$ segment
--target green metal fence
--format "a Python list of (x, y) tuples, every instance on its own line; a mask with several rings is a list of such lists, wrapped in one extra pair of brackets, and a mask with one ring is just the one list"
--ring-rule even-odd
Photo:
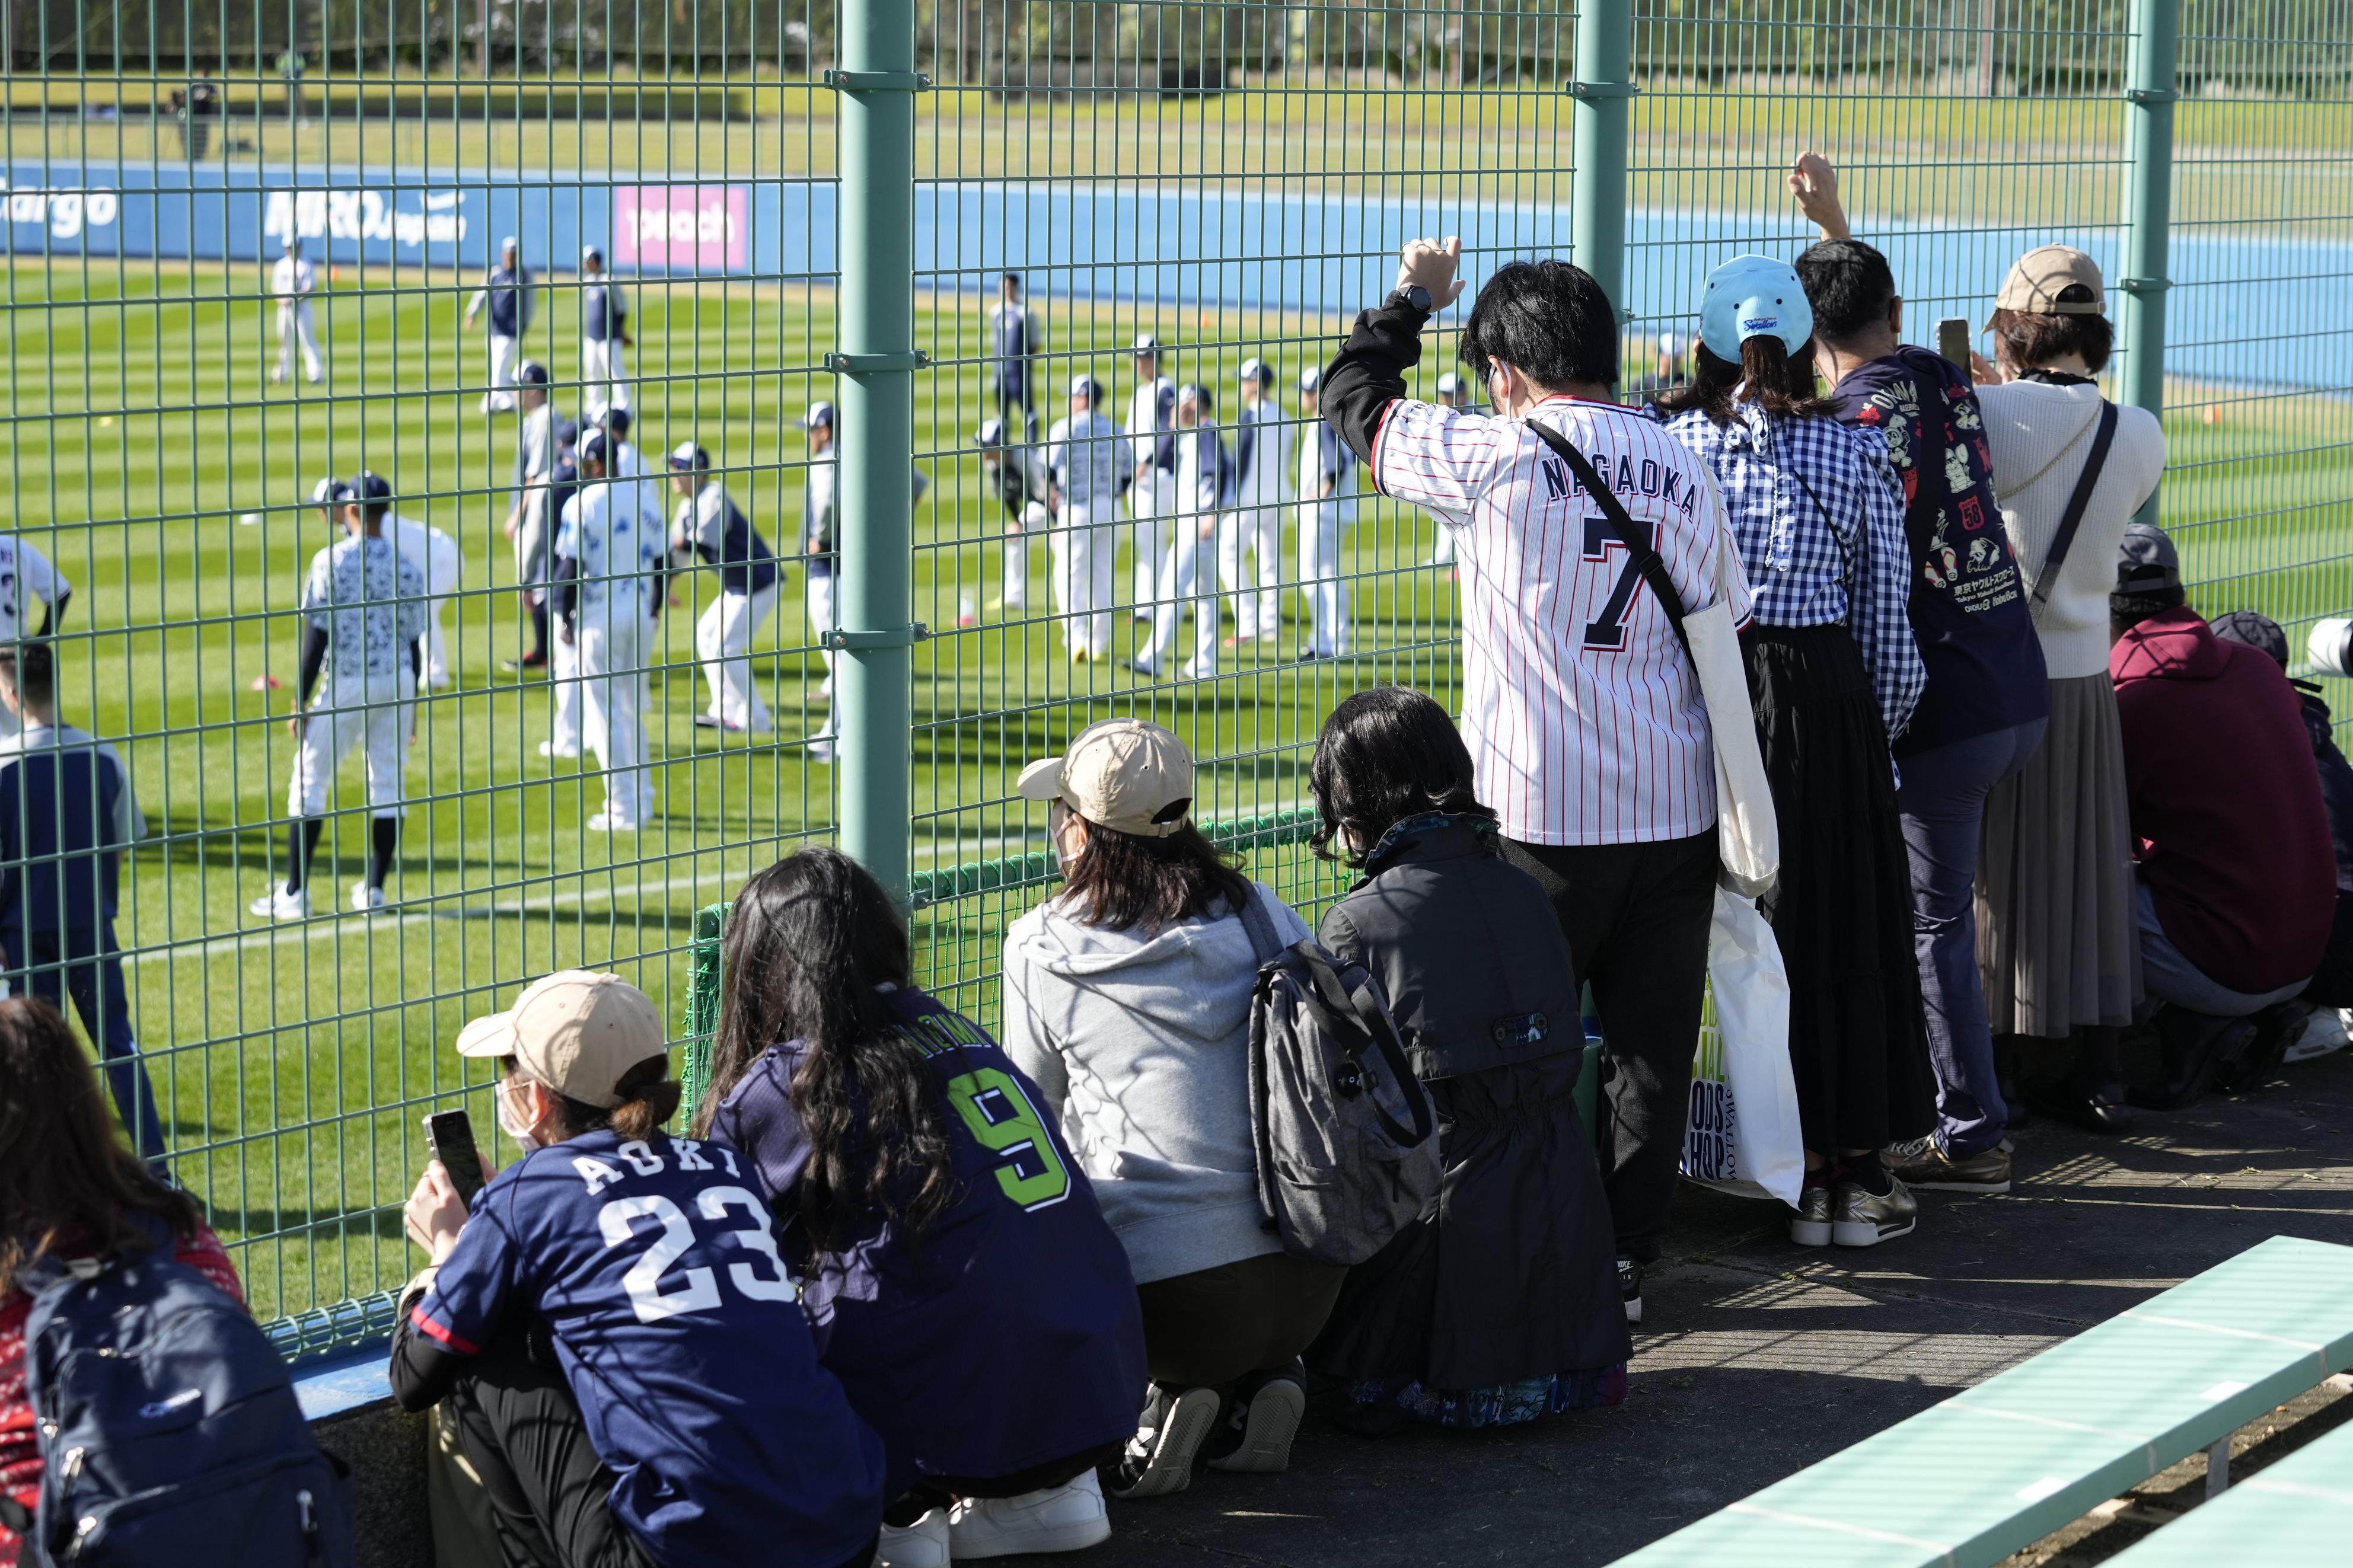
[[(1806, 147), (1836, 162), (1857, 230), (1894, 258), (1915, 341), (1944, 315), (1981, 321), (2009, 258), (2048, 237), (2094, 249), (2119, 292), (2116, 395), (2163, 410), (2172, 460), (2160, 500), (2208, 610), (2263, 607), (2292, 631), (2353, 605), (2353, 4), (1998, 0), (1416, 5), (860, 0), (834, 5), (242, 2), (186, 9), (19, 0), (0, 9), (7, 50), (8, 526), (53, 559), (76, 590), (58, 642), (67, 716), (122, 747), (152, 830), (126, 857), (120, 928), (135, 1025), (180, 1179), (205, 1196), (261, 1311), (298, 1352), (375, 1332), (409, 1264), (398, 1221), (429, 1110), (489, 1104), (448, 1047), (459, 1023), (556, 964), (611, 964), (647, 986), (691, 1036), (694, 963), (719, 931), (708, 906), (796, 842), (839, 839), (910, 892), (927, 981), (987, 1018), (1003, 928), (1049, 886), (1041, 814), (1011, 796), (1012, 773), (1096, 718), (1133, 712), (1174, 725), (1202, 760), (1200, 805), (1285, 898), (1313, 908), (1344, 885), (1299, 836), (1314, 726), (1345, 691), (1400, 680), (1456, 701), (1456, 590), (1430, 520), (1364, 491), (1331, 559), (1303, 546), (1295, 486), (1279, 482), (1231, 509), (1189, 595), (1135, 577), (1142, 529), (1123, 503), (1092, 536), (1113, 557), (1105, 657), (1074, 663), (1055, 595), (1057, 539), (994, 489), (977, 431), (998, 417), (1022, 461), (1024, 400), (1000, 396), (990, 311), (1010, 270), (1043, 332), (1026, 360), (1039, 441), (1088, 374), (1115, 423), (1129, 411), (1138, 334), (1158, 340), (1158, 373), (1208, 388), (1230, 435), (1244, 360), (1270, 363), (1278, 445), (1313, 433), (1296, 390), (1416, 232), (1462, 233), (1473, 280), (1511, 255), (1569, 254), (1609, 283), (1627, 317), (1627, 387), (1676, 373), (1704, 275), (1724, 255), (1805, 243), (1782, 174)], [(488, 342), (466, 307), (510, 232), (540, 285), (523, 353), (550, 365), (560, 407), (582, 409), (579, 247), (600, 243), (634, 307), (627, 379), (649, 458), (691, 440), (787, 563), (751, 658), (773, 734), (708, 731), (694, 627), (717, 584), (687, 577), (644, 658), (650, 816), (628, 835), (587, 830), (605, 790), (596, 760), (551, 757), (551, 684), (500, 669), (523, 643), (507, 541), (517, 421), (485, 410)], [(327, 527), (306, 500), (314, 479), (368, 467), (466, 557), (441, 610), (453, 681), (417, 700), (400, 860), (385, 913), (351, 911), (371, 812), (356, 757), (338, 778), (309, 919), (272, 922), (246, 909), (284, 868), (298, 590)], [(324, 380), (280, 384), (268, 266), (291, 226), (316, 265)], [(799, 554), (803, 492), (820, 461), (840, 474), (842, 566), (833, 643)], [(1346, 590), (1329, 658), (1314, 659), (1314, 577)], [(796, 421), (818, 400), (839, 407), (839, 449), (819, 454)], [(1415, 391), (1450, 368), (1460, 314), (1440, 318)], [(1260, 638), (1242, 635), (1262, 547), (1277, 569)], [(1186, 616), (1217, 617), (1200, 668)]]

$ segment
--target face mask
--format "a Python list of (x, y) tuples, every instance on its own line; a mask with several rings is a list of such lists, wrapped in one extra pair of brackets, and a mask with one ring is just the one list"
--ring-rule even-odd
[(527, 1124), (518, 1124), (510, 1109), (510, 1094), (506, 1086), (502, 1084), (494, 1090), (494, 1110), (500, 1128), (527, 1152), (542, 1146)]

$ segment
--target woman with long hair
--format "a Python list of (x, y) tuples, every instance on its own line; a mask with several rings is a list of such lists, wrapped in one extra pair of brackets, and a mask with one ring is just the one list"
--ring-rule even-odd
[(1149, 1498), (1186, 1489), (1197, 1458), (1221, 1470), (1283, 1470), (1307, 1400), (1300, 1355), (1326, 1320), (1345, 1270), (1293, 1258), (1261, 1217), (1249, 1093), (1250, 1010), (1261, 964), (1246, 912), (1253, 900), (1284, 947), (1309, 937), (1305, 923), (1273, 894), (1237, 871), (1191, 822), (1195, 780), (1190, 752), (1164, 727), (1118, 719), (1084, 730), (1062, 755), (1032, 763), (1019, 777), (1020, 794), (1050, 804), (1050, 832), (1067, 886), (1008, 929), (1003, 963), (1004, 1048), (1038, 1086), (1094, 1187), (1136, 1278), (1152, 1390), (1112, 1487), (1115, 1496)]
[(438, 1160), (429, 1162), (406, 1207), (406, 1229), (431, 1261), (402, 1293), (388, 1371), (396, 1402), (414, 1412), (448, 1402), (462, 1454), (481, 1479), (505, 1561), (569, 1568), (729, 1568), (751, 1561), (784, 1568), (868, 1568), (882, 1506), (882, 1447), (820, 1364), (752, 1163), (732, 1146), (666, 1132), (680, 1100), (659, 1016), (644, 994), (611, 973), (566, 969), (527, 986), (509, 1011), (471, 1020), (456, 1041), (459, 1055), (498, 1064), (493, 1093), (500, 1125), (524, 1152), (467, 1200)]
[(889, 1568), (931, 1568), (952, 1560), (1083, 1549), (1111, 1534), (1095, 1468), (1119, 1460), (1145, 1379), (1143, 1340), (1128, 1261), (1036, 1089), (978, 1025), (914, 986), (908, 930), (879, 881), (848, 855), (812, 845), (754, 876), (734, 899), (724, 943), (720, 1016), (701, 1126), (751, 1156), (770, 1193), (803, 1302), (853, 1409), (883, 1437), (889, 1496), (880, 1561)]
[(1915, 1229), (1918, 1205), (1883, 1163), (1880, 1150), (1934, 1128), (1934, 1080), (1920, 1026), (1908, 863), (1898, 819), (1891, 742), (1905, 730), (1927, 679), (1905, 610), (1911, 563), (1900, 490), (1878, 433), (1841, 425), (1833, 404), (1815, 395), (1811, 310), (1794, 270), (1778, 259), (1741, 256), (1709, 277), (1692, 384), (1657, 400), (1669, 430), (1712, 468), (1753, 596), (1753, 618), (1741, 637), (1763, 756), (1778, 816), (1781, 858), (1778, 884), (1758, 905), (1774, 927), (1789, 980), (1789, 1037), (1808, 1170), (1791, 1235), (1801, 1245), (1871, 1246)]
[(1311, 767), (1317, 854), (1361, 869), (1363, 879), (1323, 917), (1319, 939), (1338, 959), (1362, 964), (1379, 983), (1436, 1110), (1443, 1185), (1419, 1218), (1348, 1275), (1330, 1320), (1306, 1358), (1311, 1369), (1347, 1383), (1350, 1429), (1375, 1436), (1411, 1419), (1456, 1428), (1511, 1424), (1622, 1398), (1630, 1345), (1614, 1258), (1614, 1234), (1590, 1136), (1574, 1102), (1585, 1045), (1574, 957), (1542, 886), (1502, 858), (1495, 814), (1477, 800), (1471, 753), (1443, 708), (1420, 690), (1386, 686), (1346, 698), (1324, 721)]
[[(2106, 1133), (2128, 1129), (2118, 1047), (2142, 991), (2124, 742), (2110, 670), (2109, 599), (2125, 529), (2156, 489), (2166, 460), (2159, 421), (2145, 410), (2106, 404), (2094, 378), (2105, 368), (2114, 343), (2100, 270), (2087, 254), (2050, 245), (2021, 256), (2005, 279), (1991, 321), (1999, 380), (1978, 388), (2001, 520), (2026, 581), (2048, 671), (2051, 717), (2044, 742), (2021, 773), (1994, 788), (1988, 804), (1978, 891), (1979, 956), (1998, 1061), (2029, 1107)], [(2071, 538), (2061, 552), (2060, 526), (2094, 455), (2104, 419), (2114, 422)]]
[[(22, 1271), (49, 1258), (90, 1258), (150, 1251), (159, 1227), (173, 1238), (173, 1257), (242, 1304), (238, 1277), (192, 1196), (164, 1182), (121, 1143), (96, 1073), (62, 1016), (44, 1001), (0, 999), (0, 1493), (29, 1510), (37, 1504), (44, 1468), (34, 1412), (26, 1395), (26, 1329), (34, 1299), (15, 1284)], [(19, 1538), (0, 1524), (0, 1568), (12, 1568), (19, 1558)]]

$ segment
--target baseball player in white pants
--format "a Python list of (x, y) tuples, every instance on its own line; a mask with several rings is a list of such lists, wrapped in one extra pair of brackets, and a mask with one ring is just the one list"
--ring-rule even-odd
[(672, 450), (668, 460), (671, 487), (679, 498), (668, 540), (674, 568), (691, 554), (719, 573), (721, 590), (697, 621), (695, 643), (711, 697), (709, 708), (693, 721), (699, 726), (741, 732), (767, 733), (774, 722), (754, 683), (747, 654), (754, 637), (774, 610), (779, 593), (779, 572), (771, 550), (718, 479), (711, 476), (709, 454), (691, 440)]
[(316, 288), (315, 268), (302, 256), (300, 237), (290, 235), (285, 237), (283, 254), (273, 265), (269, 289), (275, 300), (279, 356), (270, 379), (274, 385), (289, 379), (298, 344), (307, 381), (315, 384), (322, 380), (322, 359), (314, 326), (311, 298)]
[(535, 295), (530, 275), (520, 262), (518, 241), (512, 236), (501, 240), (500, 263), (488, 273), (483, 285), (470, 300), (463, 321), (470, 330), (486, 306), (489, 313), (489, 384), (480, 405), (483, 413), (512, 412), (516, 406), (512, 390), (521, 339), (528, 329), (534, 310)]
[(1159, 348), (1155, 337), (1146, 332), (1136, 339), (1133, 355), (1138, 383), (1132, 395), (1125, 430), (1131, 440), (1127, 491), (1134, 591), (1132, 614), (1137, 620), (1150, 620), (1167, 544), (1167, 519), (1176, 509), (1173, 448), (1167, 435), (1173, 428), (1176, 390), (1173, 381), (1159, 373)]
[(587, 247), (582, 256), (580, 299), (581, 363), (580, 407), (584, 420), (601, 421), (607, 409), (629, 407), (624, 351), (634, 343), (628, 330), (628, 304), (622, 290), (609, 280), (599, 248)]
[(1180, 673), (1187, 679), (1207, 678), (1217, 669), (1220, 616), (1214, 587), (1216, 537), (1233, 496), (1233, 463), (1210, 414), (1214, 402), (1208, 389), (1188, 384), (1178, 391), (1176, 407), (1176, 475), (1179, 503), (1188, 509), (1171, 520), (1170, 542), (1156, 595), (1148, 652), (1130, 661), (1130, 668), (1146, 675), (1159, 674), (1175, 641), (1177, 622), (1189, 599), (1195, 618), (1193, 657)]
[(1050, 538), (1052, 586), (1067, 653), (1072, 663), (1099, 661), (1110, 656), (1115, 576), (1116, 505), (1120, 478), (1132, 447), (1113, 421), (1095, 410), (1103, 389), (1091, 376), (1081, 374), (1069, 385), (1068, 413), (1050, 427), (1045, 456), (1049, 508), (1055, 516)]
[(1303, 374), (1300, 383), (1303, 416), (1313, 423), (1301, 434), (1298, 460), (1298, 539), (1301, 588), (1307, 600), (1309, 629), (1304, 659), (1333, 658), (1349, 652), (1349, 595), (1342, 564), (1343, 536), (1356, 511), (1356, 458), (1353, 450), (1320, 416), (1320, 372), (1313, 368)]
[[(1274, 373), (1261, 359), (1250, 358), (1240, 371), (1243, 403), (1234, 423), (1235, 497), (1217, 541), (1219, 589), (1232, 595), (1237, 633), (1223, 645), (1230, 647), (1261, 639), (1271, 642), (1280, 637), (1282, 536), (1288, 510), (1293, 430), (1290, 416), (1270, 395)], [(1249, 592), (1245, 554), (1254, 563), (1258, 590)]]
[[(423, 683), (430, 689), (443, 689), (452, 684), (440, 616), (446, 598), (459, 590), (464, 559), (454, 539), (440, 530), (392, 512), (385, 520), (384, 531), (406, 561), (417, 568), (426, 584), (426, 645), (423, 669)], [(310, 497), (330, 526), (339, 526), (346, 486), (331, 478), (319, 480)]]
[(579, 488), (565, 504), (557, 532), (555, 582), (559, 641), (572, 643), (576, 657), (583, 715), (583, 741), (606, 773), (606, 804), (584, 824), (589, 832), (637, 832), (652, 808), (656, 790), (645, 775), (642, 718), (645, 698), (645, 662), (656, 638), (662, 533), (659, 519), (639, 516), (639, 485), (614, 474), (614, 438), (599, 428), (584, 433), (578, 447)]
[(293, 920), (308, 915), (310, 874), (339, 764), (353, 747), (364, 745), (372, 833), (366, 877), (351, 889), (352, 908), (364, 913), (382, 909), (404, 809), (406, 762), (414, 730), (414, 703), (424, 657), (426, 585), (422, 575), (384, 532), (392, 489), (379, 475), (365, 471), (334, 493), (346, 537), (315, 552), (299, 605), (304, 621), (297, 692), (289, 723), (298, 746), (289, 792), (288, 871), (283, 880), (252, 901), (248, 912), (264, 919)]
[[(61, 627), (73, 588), (37, 547), (15, 533), (0, 532), (0, 643), (14, 644), (26, 637), (46, 637)], [(19, 719), (5, 703), (0, 703), (0, 743), (13, 741), (22, 732)], [(37, 598), (44, 606), (37, 623), (33, 624), (32, 603)]]

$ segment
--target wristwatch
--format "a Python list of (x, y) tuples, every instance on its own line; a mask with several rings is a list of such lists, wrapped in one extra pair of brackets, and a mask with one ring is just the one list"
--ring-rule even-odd
[(1427, 288), (1418, 283), (1399, 287), (1391, 294), (1392, 300), (1426, 314), (1431, 310), (1432, 298)]

